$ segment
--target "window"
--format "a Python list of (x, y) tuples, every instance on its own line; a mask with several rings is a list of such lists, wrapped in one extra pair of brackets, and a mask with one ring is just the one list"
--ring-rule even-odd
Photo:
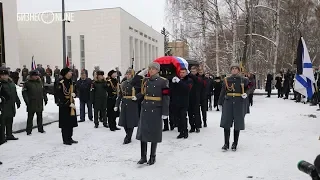
[(67, 56), (69, 60), (70, 65), (72, 65), (72, 43), (71, 36), (67, 36)]
[(148, 37), (145, 33), (144, 36), (146, 39)]
[(143, 33), (141, 32), (140, 31), (140, 35), (143, 36)]
[(149, 35), (148, 39), (151, 40), (151, 37)]
[(85, 39), (84, 35), (80, 35), (80, 68), (83, 69), (85, 68)]
[(137, 34), (138, 30), (135, 29), (134, 30)]
[(133, 30), (133, 28), (129, 26), (129, 30)]

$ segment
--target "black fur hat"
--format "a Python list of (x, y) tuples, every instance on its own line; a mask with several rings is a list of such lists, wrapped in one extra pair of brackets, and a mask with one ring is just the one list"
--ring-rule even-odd
[(113, 73), (117, 72), (114, 70), (112, 70), (108, 72), (108, 76), (111, 77)]
[(39, 72), (36, 70), (32, 70), (34, 71), (30, 71), (29, 74), (31, 76), (39, 76)]
[(97, 71), (96, 74), (97, 76), (100, 75), (104, 76), (104, 71)]
[(72, 69), (71, 69), (67, 67), (65, 68), (64, 68), (61, 70), (60, 75), (64, 77), (68, 72), (72, 72)]
[(7, 68), (1, 67), (0, 70), (0, 75), (9, 75), (9, 72)]

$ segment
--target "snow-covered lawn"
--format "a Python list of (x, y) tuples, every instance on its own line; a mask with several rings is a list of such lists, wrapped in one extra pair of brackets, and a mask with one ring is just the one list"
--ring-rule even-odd
[[(263, 96), (256, 96), (254, 105), (251, 109), (251, 114), (246, 117), (246, 130), (240, 133), (238, 152), (222, 152), (221, 148), (223, 144), (223, 129), (219, 128), (220, 112), (208, 112), (208, 128), (202, 128), (200, 134), (190, 134), (189, 139), (176, 140), (177, 132), (173, 131), (164, 133), (163, 142), (158, 147), (156, 164), (152, 166), (140, 166), (136, 164), (140, 157), (140, 144), (136, 139), (130, 145), (123, 145), (124, 130), (113, 132), (101, 127), (95, 130), (92, 122), (79, 123), (79, 128), (75, 128), (74, 139), (79, 140), (79, 144), (68, 146), (63, 145), (60, 131), (57, 122), (45, 127), (47, 134), (40, 134), (35, 130), (32, 136), (28, 136), (24, 133), (17, 134), (19, 141), (11, 141), (0, 147), (0, 160), (4, 162), (0, 167), (0, 179), (7, 180), (92, 180), (226, 180), (244, 180), (253, 175), (252, 179), (277, 180), (295, 180), (310, 179), (308, 176), (298, 171), (297, 164), (302, 159), (312, 162), (320, 152), (320, 142), (317, 138), (320, 134), (320, 123), (319, 118), (309, 118), (308, 114), (314, 114), (319, 117), (320, 113), (316, 111), (317, 107), (312, 107), (291, 101), (274, 98), (268, 99)], [(233, 140), (233, 135), (231, 135), (231, 143)], [(148, 146), (148, 155), (150, 151)]]

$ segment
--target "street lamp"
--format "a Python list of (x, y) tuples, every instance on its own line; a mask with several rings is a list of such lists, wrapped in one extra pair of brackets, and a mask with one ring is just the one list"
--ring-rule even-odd
[(65, 2), (66, 1), (62, 0), (62, 34), (63, 38), (62, 36), (63, 46), (63, 67), (66, 67), (66, 38), (65, 23)]

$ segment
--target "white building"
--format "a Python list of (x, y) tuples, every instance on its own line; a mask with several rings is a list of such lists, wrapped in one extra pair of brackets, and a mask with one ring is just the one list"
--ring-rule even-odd
[[(66, 27), (67, 55), (72, 63), (79, 69), (85, 68), (92, 73), (94, 65), (99, 65), (101, 69), (106, 72), (118, 66), (123, 73), (132, 63), (132, 58), (134, 58), (134, 69), (139, 70), (158, 57), (163, 56), (164, 52), (164, 40), (163, 35), (120, 8), (108, 8), (106, 9), (87, 10), (75, 11), (70, 11), (66, 13), (66, 19), (70, 21), (66, 23)], [(62, 41), (62, 24), (56, 16), (53, 21), (42, 20), (45, 18), (40, 18), (41, 20), (26, 17), (26, 14), (20, 14), (18, 24), (20, 35), (20, 64), (29, 66), (33, 55), (35, 60), (36, 64), (50, 65), (52, 68), (57, 65), (61, 68), (63, 64)], [(62, 15), (57, 13), (55, 15)]]
[(19, 44), (18, 42), (19, 38), (17, 18), (17, 5), (16, 0), (0, 0), (0, 62), (2, 63), (6, 63), (6, 66), (11, 67), (11, 70), (15, 70), (15, 69), (20, 67), (19, 56)]

